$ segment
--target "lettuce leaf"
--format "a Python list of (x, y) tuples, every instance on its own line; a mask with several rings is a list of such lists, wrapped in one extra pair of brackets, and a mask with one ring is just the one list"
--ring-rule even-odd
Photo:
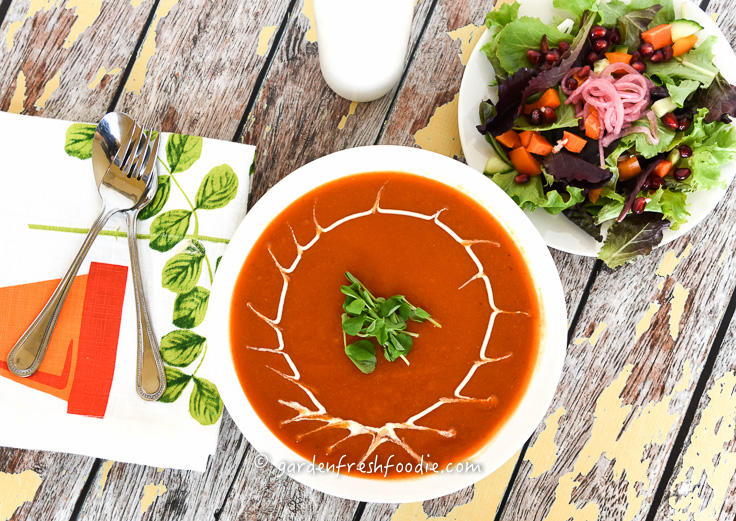
[(508, 173), (492, 175), (491, 179), (509, 195), (523, 209), (532, 211), (539, 207), (554, 215), (585, 200), (581, 189), (568, 186), (565, 193), (561, 194), (555, 190), (551, 190), (545, 193), (543, 188), (541, 175), (531, 177), (527, 183), (517, 184), (513, 179), (519, 172), (513, 171)]
[(573, 15), (575, 21), (579, 21), (586, 10), (593, 10), (596, 4), (596, 0), (553, 0), (553, 6), (558, 9), (565, 11)]
[(500, 30), (496, 51), (500, 64), (507, 73), (512, 74), (522, 68), (528, 67), (531, 65), (525, 53), (530, 49), (538, 49), (542, 38), (546, 33), (550, 48), (558, 46), (561, 41), (572, 42), (573, 37), (558, 30), (556, 26), (544, 24), (539, 18), (527, 17), (522, 17), (506, 25), (501, 31)]
[(682, 139), (682, 143), (690, 146), (693, 152), (690, 158), (682, 159), (677, 167), (691, 168), (692, 175), (679, 184), (686, 190), (711, 189), (725, 186), (725, 182), (721, 178), (721, 165), (736, 159), (736, 128), (730, 124), (726, 124), (720, 121), (706, 122), (707, 109), (700, 108), (695, 116), (690, 130)]
[(492, 29), (494, 26), (503, 27), (517, 19), (518, 19), (518, 13), (520, 5), (517, 1), (510, 4), (504, 2), (497, 8), (487, 13), (485, 23), (488, 29)]
[(501, 65), (496, 53), (500, 31), (498, 31), (493, 36), (491, 40), (482, 47), (481, 50), (486, 56), (493, 68), (496, 76), (497, 83), (502, 83), (508, 78), (508, 74), (505, 69)]
[(632, 262), (641, 256), (648, 255), (662, 240), (663, 232), (670, 224), (661, 214), (646, 212), (639, 215), (632, 215), (621, 222), (615, 222), (609, 229), (604, 244), (599, 253), (598, 258), (604, 261), (608, 267), (613, 268)]
[[(637, 154), (647, 158), (651, 158), (660, 153), (668, 151), (671, 147), (676, 134), (676, 132), (664, 126), (661, 119), (657, 118), (657, 127), (659, 142), (655, 146), (651, 143), (648, 136), (642, 132), (634, 132), (621, 138), (618, 148), (630, 149), (635, 147)], [(632, 123), (632, 127), (643, 126), (650, 129), (650, 123), (648, 118), (644, 117)]]
[(707, 123), (719, 120), (725, 115), (736, 118), (736, 88), (731, 85), (719, 72), (707, 90), (700, 91), (694, 101), (695, 107), (703, 107), (709, 110), (705, 119)]
[(686, 80), (692, 80), (697, 81), (708, 88), (718, 73), (718, 69), (713, 63), (713, 47), (718, 41), (716, 36), (710, 35), (696, 48), (691, 50), (683, 55), (674, 58), (668, 62), (654, 63), (648, 63), (647, 76), (659, 76), (661, 80), (670, 83)]
[[(672, 100), (678, 107), (683, 108), (687, 98), (700, 87), (700, 83), (695, 80), (683, 80), (679, 82), (665, 80), (666, 87)], [(711, 84), (712, 87), (715, 84)]]
[(641, 33), (647, 30), (648, 26), (662, 9), (662, 5), (653, 5), (642, 9), (631, 10), (619, 17), (617, 24), (621, 37), (621, 44), (627, 47), (630, 51), (638, 47), (641, 39)]

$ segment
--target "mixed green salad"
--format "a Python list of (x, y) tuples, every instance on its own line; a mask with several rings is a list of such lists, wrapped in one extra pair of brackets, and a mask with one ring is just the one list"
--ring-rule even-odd
[[(481, 101), (479, 131), (494, 146), (484, 171), (525, 210), (543, 209), (552, 214), (562, 213), (595, 239), (603, 242), (599, 257), (612, 269), (647, 254), (662, 241), (664, 229), (676, 229), (688, 220), (688, 196), (696, 191), (725, 187), (720, 168), (736, 157), (736, 130), (729, 119), (736, 116), (736, 88), (723, 78), (712, 59), (716, 36), (700, 37), (701, 25), (684, 17), (677, 20), (671, 0), (633, 0), (628, 5), (618, 0), (553, 0), (554, 7), (570, 14), (547, 24), (534, 17), (519, 17), (519, 3), (505, 4), (487, 15), (486, 22), (492, 38), (482, 49), (495, 69), (499, 102)], [(612, 221), (604, 240), (601, 225)]]

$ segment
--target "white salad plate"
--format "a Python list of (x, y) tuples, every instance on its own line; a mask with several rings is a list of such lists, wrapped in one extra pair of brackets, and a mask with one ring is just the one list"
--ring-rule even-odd
[[(218, 388), (230, 415), (248, 440), (259, 453), (254, 463), (263, 469), (271, 463), (299, 482), (326, 493), (353, 500), (389, 503), (419, 501), (446, 495), (475, 483), (498, 468), (515, 455), (544, 418), (559, 381), (566, 353), (567, 339), (567, 321), (563, 290), (555, 264), (540, 235), (514, 202), (496, 185), (464, 164), (447, 157), (420, 149), (392, 146), (371, 146), (344, 150), (318, 159), (298, 169), (271, 188), (251, 209), (233, 236), (219, 266), (210, 299), (206, 325), (213, 364), (218, 368)], [(495, 434), (469, 461), (480, 465), (480, 471), (467, 473), (444, 473), (406, 479), (361, 478), (343, 474), (310, 471), (307, 461), (278, 439), (260, 419), (244, 392), (235, 369), (231, 349), (231, 310), (242, 305), (234, 296), (234, 288), (246, 258), (270, 222), (292, 203), (308, 192), (331, 181), (366, 172), (377, 171), (403, 172), (435, 180), (464, 193), (486, 209), (505, 229), (521, 252), (537, 294), (540, 313), (540, 336), (539, 351), (529, 383), (517, 406)], [(291, 463), (302, 464), (301, 469), (289, 467)]]
[[(491, 152), (491, 146), (475, 128), (479, 123), (479, 103), (490, 98), (495, 103), (497, 99), (497, 87), (490, 86), (496, 77), (493, 68), (481, 49), (491, 38), (491, 33), (487, 30), (479, 40), (468, 62), (461, 84), (459, 95), (458, 118), (460, 140), (467, 164), (481, 173)], [(561, 214), (551, 215), (541, 208), (531, 212), (524, 211), (540, 233), (547, 245), (562, 251), (585, 256), (597, 256), (602, 244), (596, 241)], [(694, 20), (705, 28), (697, 34), (701, 41), (709, 35), (716, 35), (719, 41), (714, 47), (715, 63), (729, 83), (736, 84), (736, 57), (726, 38), (712, 19), (691, 1), (679, 2), (675, 0), (675, 13), (677, 18), (683, 17)], [(709, 214), (726, 193), (724, 188), (698, 191), (688, 195), (688, 210), (691, 216), (677, 231), (665, 229), (661, 246), (686, 234)], [(519, 16), (534, 16), (549, 24), (554, 17), (565, 18), (567, 13), (554, 9), (551, 0), (520, 0)], [(722, 178), (728, 186), (736, 173), (736, 161), (722, 165)]]

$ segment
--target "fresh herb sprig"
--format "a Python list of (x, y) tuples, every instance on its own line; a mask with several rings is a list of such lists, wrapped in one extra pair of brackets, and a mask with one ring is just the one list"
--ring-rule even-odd
[[(341, 292), (347, 296), (343, 304), (342, 324), (345, 352), (352, 362), (365, 374), (374, 372), (377, 363), (375, 346), (368, 338), (374, 338), (383, 349), (386, 360), (393, 362), (399, 357), (409, 366), (406, 356), (412, 348), (413, 340), (418, 334), (406, 330), (408, 319), (420, 323), (428, 321), (438, 327), (442, 326), (432, 318), (428, 312), (411, 304), (403, 295), (396, 295), (387, 299), (373, 296), (367, 288), (349, 272), (344, 273), (350, 283), (350, 286), (341, 286)], [(346, 335), (361, 337), (361, 339), (348, 345)]]

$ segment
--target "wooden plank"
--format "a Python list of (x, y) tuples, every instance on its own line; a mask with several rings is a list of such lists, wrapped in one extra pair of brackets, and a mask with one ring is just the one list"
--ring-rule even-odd
[[(352, 103), (334, 94), (323, 80), (319, 66), (313, 18), (312, 0), (298, 1), (297, 14), (291, 18), (282, 43), (259, 91), (256, 103), (248, 118), (243, 139), (247, 143), (258, 143), (259, 148), (256, 163), (257, 176), (253, 184), (252, 201), (257, 201), (267, 189), (293, 170), (318, 157), (346, 148), (374, 144), (397, 88), (378, 100), (368, 103)], [(409, 53), (413, 50), (432, 1), (417, 0), (409, 44)]]
[(4, 64), (0, 76), (0, 110), (48, 117), (95, 121), (107, 112), (147, 19), (153, 0), (103, 2), (99, 0), (81, 2), (73, 0), (41, 2), (13, 0), (1, 28), (0, 62)]
[(136, 520), (141, 518), (188, 520), (212, 519), (226, 500), (233, 478), (246, 452), (247, 442), (225, 411), (216, 452), (210, 459), (205, 473), (165, 469), (106, 461), (94, 478), (94, 483), (84, 501), (78, 520)]
[(717, 521), (733, 520), (736, 516), (736, 370), (736, 321), (732, 320), (728, 333), (720, 349), (719, 354), (687, 436), (685, 445), (678, 458), (675, 468), (657, 512), (656, 521), (674, 520)]
[(0, 513), (6, 514), (0, 518), (12, 521), (20, 521), (26, 519), (36, 519), (65, 521), (70, 519), (77, 498), (82, 490), (88, 475), (93, 466), (94, 458), (38, 451), (17, 450), (9, 448), (0, 448)]
[[(217, 2), (162, 0), (159, 4), (125, 86), (118, 108), (162, 130), (229, 140), (233, 139), (261, 69), (264, 65), (278, 28), (284, 20), (289, 2), (285, 0), (253, 2)], [(256, 138), (248, 142), (261, 145)]]
[(535, 434), (505, 511), (503, 519), (549, 520), (566, 519), (644, 519), (659, 479), (718, 326), (718, 319), (733, 292), (736, 263), (729, 254), (736, 248), (736, 239), (725, 224), (736, 217), (736, 194), (732, 189), (713, 214), (700, 225), (691, 239), (689, 235), (634, 264), (615, 271), (605, 269), (596, 280), (569, 349), (562, 382), (552, 407), (559, 415), (556, 422), (549, 422)]

